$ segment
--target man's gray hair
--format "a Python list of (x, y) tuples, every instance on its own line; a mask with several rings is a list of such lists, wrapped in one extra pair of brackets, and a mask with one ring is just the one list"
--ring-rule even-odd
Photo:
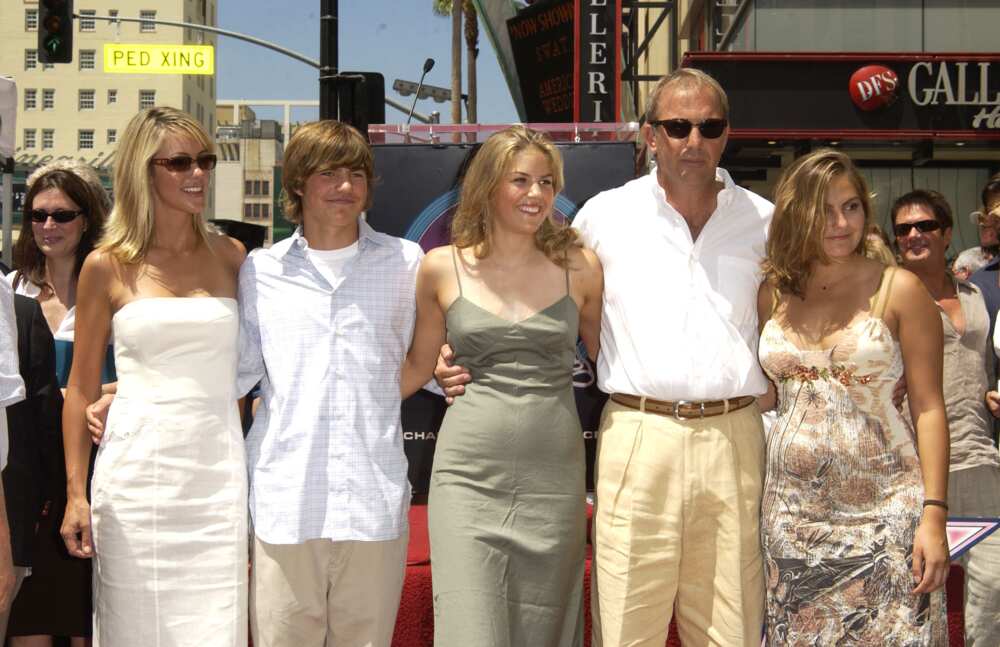
[(664, 90), (676, 86), (684, 89), (695, 88), (707, 88), (716, 94), (723, 118), (729, 119), (729, 103), (727, 95), (719, 83), (711, 76), (705, 72), (696, 68), (682, 67), (661, 78), (647, 98), (645, 114), (645, 119), (647, 123), (657, 118), (657, 103)]

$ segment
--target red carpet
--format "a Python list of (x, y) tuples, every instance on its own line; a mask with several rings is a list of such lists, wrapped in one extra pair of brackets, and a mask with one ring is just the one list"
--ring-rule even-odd
[[(410, 538), (406, 573), (392, 647), (431, 647), (433, 643), (433, 609), (431, 583), (431, 571), (426, 509), (426, 505), (413, 505), (410, 511)], [(964, 647), (962, 610), (963, 600), (963, 570), (953, 565), (947, 584), (950, 647)], [(589, 557), (586, 564), (585, 595), (585, 647), (590, 646), (591, 620), (589, 610), (589, 597), (590, 593), (589, 578), (591, 564)], [(672, 623), (670, 636), (666, 644), (672, 647), (679, 647), (680, 643)]]

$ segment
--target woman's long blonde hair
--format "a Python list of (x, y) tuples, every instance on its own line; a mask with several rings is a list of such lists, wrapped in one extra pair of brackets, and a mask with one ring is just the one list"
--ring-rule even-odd
[[(200, 124), (185, 112), (169, 107), (154, 107), (140, 112), (130, 120), (118, 145), (114, 170), (114, 206), (105, 227), (99, 247), (106, 250), (122, 263), (130, 264), (142, 261), (148, 252), (154, 232), (152, 169), (150, 162), (169, 135), (186, 135), (197, 141), (208, 151), (214, 150), (213, 142)], [(200, 214), (191, 214), (191, 224), (198, 237), (208, 245), (208, 226)]]
[[(451, 243), (459, 248), (472, 248), (477, 258), (486, 258), (492, 250), (492, 202), (498, 186), (509, 171), (514, 157), (519, 153), (532, 147), (547, 157), (552, 174), (554, 195), (558, 195), (564, 186), (562, 158), (557, 148), (545, 134), (517, 125), (498, 132), (490, 136), (473, 158), (462, 181), (459, 204), (451, 224)], [(554, 263), (562, 267), (566, 265), (566, 251), (573, 246), (578, 246), (577, 233), (565, 222), (558, 222), (550, 212), (535, 234), (536, 246)]]
[(782, 291), (802, 297), (814, 263), (828, 263), (830, 260), (823, 248), (827, 217), (825, 208), (828, 189), (834, 179), (843, 175), (851, 181), (862, 203), (865, 215), (861, 238), (855, 253), (865, 254), (867, 250), (866, 234), (872, 221), (872, 208), (869, 190), (864, 179), (848, 156), (838, 151), (824, 148), (796, 160), (782, 175), (775, 190), (775, 207), (766, 247), (766, 257), (762, 264), (765, 279)]

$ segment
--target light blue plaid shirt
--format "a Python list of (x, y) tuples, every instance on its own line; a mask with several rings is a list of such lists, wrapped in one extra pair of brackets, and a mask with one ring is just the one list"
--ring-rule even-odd
[(400, 373), (411, 340), (415, 317), (415, 280), (422, 253), (417, 244), (374, 231), (360, 218), (358, 254), (349, 260), (337, 285), (331, 285), (307, 257), (307, 243), (299, 229), (289, 238), (250, 255), (241, 268), (239, 280), (240, 330), (239, 393), (246, 393), (260, 380), (262, 402), (246, 441), (250, 483), (250, 509), (256, 536), (268, 544), (294, 544), (316, 539), (376, 541), (394, 539), (406, 531), (410, 494), (400, 419)]

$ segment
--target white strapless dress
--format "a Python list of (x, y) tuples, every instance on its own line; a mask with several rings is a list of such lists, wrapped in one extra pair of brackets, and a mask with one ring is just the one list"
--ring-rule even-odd
[(98, 452), (92, 486), (92, 523), (94, 539), (94, 647), (247, 647), (247, 477), (244, 447), (236, 400), (238, 314), (236, 300), (219, 298), (145, 298), (126, 304), (112, 317), (119, 390), (109, 413), (104, 439)]

